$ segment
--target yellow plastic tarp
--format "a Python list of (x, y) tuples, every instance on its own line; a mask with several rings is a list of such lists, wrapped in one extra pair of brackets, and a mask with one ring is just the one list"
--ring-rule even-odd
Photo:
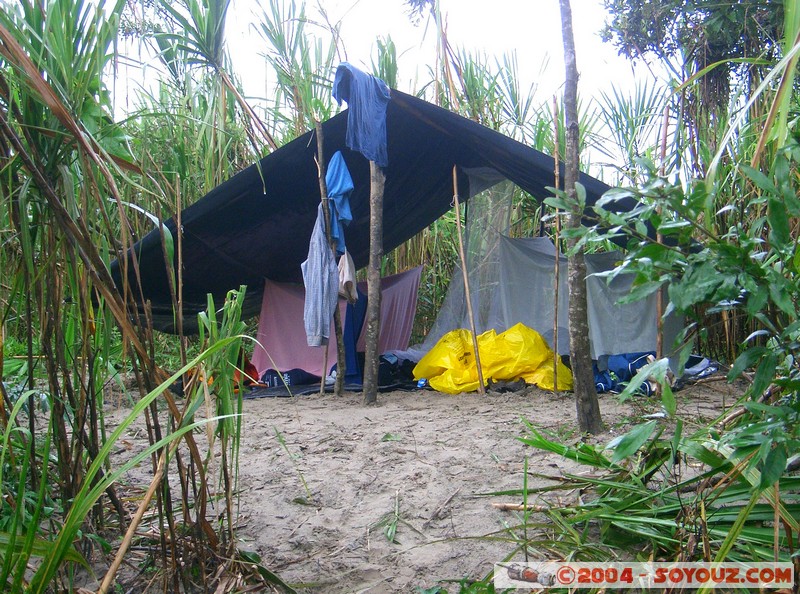
[[(546, 341), (538, 332), (520, 323), (499, 334), (490, 329), (477, 337), (484, 381), (516, 381), (520, 379), (544, 389), (552, 390), (554, 384), (553, 353)], [(414, 370), (415, 379), (426, 378), (433, 389), (451, 394), (476, 391), (479, 383), (471, 335), (467, 329), (457, 329), (444, 335), (430, 351), (420, 360)], [(572, 390), (572, 376), (571, 371), (558, 360), (558, 390)]]

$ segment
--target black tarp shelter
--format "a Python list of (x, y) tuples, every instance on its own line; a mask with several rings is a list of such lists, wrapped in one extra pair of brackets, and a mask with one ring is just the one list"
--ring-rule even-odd
[[(315, 163), (316, 140), (312, 131), (286, 144), (209, 192), (205, 197), (183, 211), (183, 287), (185, 328), (190, 329), (196, 322), (196, 312), (206, 309), (207, 293), (212, 293), (220, 305), (226, 293), (244, 284), (248, 286), (244, 315), (255, 315), (259, 310), (264, 278), (282, 282), (302, 282), (300, 264), (305, 260), (320, 198), (317, 167)], [(386, 253), (418, 233), (450, 209), (453, 198), (452, 169), (491, 168), (539, 200), (551, 194), (545, 188), (553, 185), (554, 159), (475, 122), (394, 89), (387, 110), (388, 163), (384, 199), (384, 249)], [(358, 269), (366, 265), (369, 253), (369, 164), (362, 155), (345, 147), (347, 115), (344, 111), (322, 124), (326, 158), (341, 150), (356, 187), (350, 198), (353, 220), (346, 232), (347, 247)], [(174, 319), (160, 232), (157, 228), (134, 245), (139, 262), (142, 293), (151, 306), (155, 328), (172, 331)], [(580, 180), (587, 190), (587, 204), (593, 204), (609, 187), (603, 183), (582, 173)], [(121, 287), (121, 266), (114, 261), (111, 273)], [(128, 273), (136, 295), (140, 295), (132, 265)], [(618, 203), (620, 211), (634, 207), (635, 201)], [(176, 225), (174, 218), (164, 224), (174, 236)]]

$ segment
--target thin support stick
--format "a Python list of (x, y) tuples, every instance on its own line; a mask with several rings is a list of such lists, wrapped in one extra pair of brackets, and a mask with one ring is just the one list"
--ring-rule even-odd
[[(318, 170), (320, 192), (323, 209), (324, 225), (327, 242), (335, 257), (335, 247), (331, 234), (330, 209), (326, 177), (326, 163), (323, 150), (324, 143), (322, 125), (318, 120), (315, 124), (315, 131), (317, 140)], [(346, 372), (345, 353), (343, 339), (343, 330), (338, 301), (333, 313), (334, 331), (337, 348), (337, 376), (333, 393), (338, 396), (342, 394)], [(320, 389), (320, 396), (324, 395), (326, 387), (326, 378), (328, 374), (328, 344), (324, 344), (322, 374)]]
[(176, 208), (177, 270), (176, 274), (177, 278), (177, 326), (180, 348), (181, 366), (185, 366), (187, 362), (186, 349), (186, 341), (183, 330), (183, 275), (182, 271), (183, 267), (183, 256), (182, 252), (183, 240), (182, 212), (181, 179), (179, 175), (176, 182)]
[(321, 397), (325, 394), (327, 373), (328, 361), (328, 345), (327, 343), (323, 345), (322, 377), (320, 384), (320, 389), (319, 393)]
[[(656, 358), (661, 359), (664, 353), (663, 338), (663, 314), (664, 310), (663, 295), (663, 287), (660, 287), (656, 295), (657, 332), (656, 339)], [(664, 109), (664, 117), (661, 134), (661, 161), (660, 174), (663, 178), (665, 174), (667, 139), (667, 134), (669, 118), (669, 104)], [(660, 230), (657, 234), (657, 242), (662, 243), (664, 238)]]
[(471, 300), (471, 295), (464, 247), (461, 226), (461, 218), (458, 194), (457, 168), (454, 164), (453, 169), (453, 178), (454, 200), (456, 216), (456, 224), (459, 246), (459, 253), (465, 288), (466, 302), (472, 336), (475, 359), (479, 382), (478, 387), (478, 391), (481, 395), (485, 394), (484, 381), (481, 364), (474, 315)]
[[(558, 361), (559, 357), (558, 338), (558, 318), (560, 263), (560, 217), (559, 209), (556, 207), (555, 216), (554, 245), (555, 247), (554, 270), (554, 311), (553, 334), (553, 357), (554, 373), (553, 392), (558, 393)], [(559, 153), (560, 151), (559, 140), (559, 112), (556, 98), (554, 95), (552, 104), (553, 108), (554, 134), (554, 186), (557, 192), (560, 185)]]

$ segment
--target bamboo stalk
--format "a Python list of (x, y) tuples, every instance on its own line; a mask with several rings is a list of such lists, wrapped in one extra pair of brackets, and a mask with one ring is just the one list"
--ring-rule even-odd
[(26, 270), (25, 279), (26, 296), (25, 300), (26, 316), (28, 320), (26, 337), (27, 341), (27, 359), (28, 363), (27, 376), (27, 389), (31, 391), (28, 397), (28, 412), (29, 449), (32, 488), (36, 490), (38, 481), (36, 461), (36, 418), (34, 404), (34, 396), (32, 391), (35, 384), (33, 358), (33, 331), (31, 322), (32, 318), (32, 306), (30, 270)]
[(551, 509), (549, 506), (539, 505), (508, 503), (492, 503), (493, 508), (503, 511), (525, 511), (544, 512)]
[[(772, 102), (766, 120), (762, 125), (762, 131), (751, 160), (751, 167), (757, 168), (768, 139), (773, 135), (773, 124), (782, 105), (782, 98), (784, 94), (791, 91), (792, 84), (794, 81), (794, 70), (798, 61), (798, 55), (794, 54), (782, 75), (780, 83), (775, 98)], [(798, 31), (792, 47), (796, 46), (800, 41), (800, 31)]]
[[(558, 393), (558, 315), (559, 293), (560, 261), (560, 248), (559, 244), (560, 230), (560, 222), (559, 209), (556, 207), (555, 216), (555, 230), (554, 245), (555, 249), (554, 270), (554, 311), (553, 334), (553, 345), (554, 385), (553, 389), (554, 393)], [(554, 94), (552, 103), (553, 107), (554, 135), (554, 179), (555, 189), (558, 190), (560, 186), (559, 154), (560, 150), (559, 141), (559, 131), (558, 108), (556, 96)]]
[(456, 217), (456, 224), (459, 246), (459, 254), (465, 288), (466, 303), (472, 337), (475, 360), (479, 380), (478, 393), (484, 396), (485, 392), (484, 381), (480, 359), (479, 349), (474, 316), (472, 305), (466, 258), (462, 236), (460, 207), (458, 195), (457, 166), (453, 165), (453, 179), (454, 201)]
[[(3, 319), (0, 323), (0, 430), (5, 431), (8, 421), (8, 416), (5, 407), (5, 402), (8, 397), (5, 389), (3, 372), (4, 358), (4, 339), (5, 323)], [(10, 447), (8, 451), (12, 451)]]
[[(657, 330), (656, 341), (656, 359), (662, 359), (664, 350), (663, 343), (663, 316), (664, 308), (663, 287), (660, 287), (656, 295)], [(669, 116), (669, 105), (665, 105), (664, 118), (662, 126), (661, 143), (661, 161), (660, 174), (663, 178), (665, 174), (666, 158), (667, 135)], [(657, 243), (663, 243), (663, 234), (659, 231), (657, 234)], [(660, 394), (661, 389), (660, 384), (657, 388), (657, 393)]]
[(186, 353), (186, 343), (183, 328), (183, 289), (182, 285), (183, 281), (182, 266), (183, 268), (182, 241), (183, 233), (182, 220), (181, 179), (178, 177), (176, 185), (176, 224), (177, 256), (177, 270), (176, 274), (177, 288), (177, 327), (179, 339), (181, 361), (181, 365), (185, 366), (187, 362)]
[(773, 547), (773, 561), (778, 564), (780, 557), (780, 528), (781, 522), (780, 505), (781, 499), (780, 486), (780, 480), (776, 480), (773, 487), (774, 491), (773, 507), (774, 513), (773, 524), (774, 528)]
[[(168, 451), (164, 450), (160, 455), (156, 471), (148, 489), (143, 498), (130, 524), (116, 555), (103, 580), (96, 594), (106, 594), (126, 554), (138, 527), (157, 489), (161, 486)], [(178, 442), (174, 442), (173, 446), (169, 448), (173, 452)]]

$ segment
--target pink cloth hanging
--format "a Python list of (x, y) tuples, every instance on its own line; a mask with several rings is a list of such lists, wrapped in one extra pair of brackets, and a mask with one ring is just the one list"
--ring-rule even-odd
[[(381, 305), (380, 334), (378, 344), (379, 354), (392, 350), (407, 350), (415, 317), (419, 285), (421, 276), (422, 267), (418, 266), (407, 271), (386, 277), (381, 279)], [(357, 344), (357, 351), (361, 352), (365, 351), (365, 324), (362, 328)], [(359, 288), (364, 293), (368, 292), (366, 282), (359, 282)]]
[[(303, 322), (304, 300), (304, 287), (300, 284), (281, 283), (265, 280), (260, 317), (252, 361), (261, 376), (268, 368), (283, 372), (298, 368), (317, 376), (328, 375), (322, 371), (323, 352), (322, 347), (308, 347)], [(422, 267), (417, 268), (381, 279), (382, 304), (381, 309), (381, 330), (379, 338), (379, 352), (407, 349), (415, 316), (417, 297)], [(336, 362), (337, 357), (335, 339), (328, 343), (328, 371)], [(347, 302), (343, 299), (339, 299), (340, 316), (345, 319)], [(364, 327), (355, 348), (364, 352)], [(366, 283), (359, 283), (362, 292), (366, 293)], [(331, 337), (334, 334), (331, 321)]]
[[(327, 374), (322, 374), (323, 354), (322, 347), (308, 347), (304, 327), (303, 316), (305, 296), (304, 286), (300, 284), (278, 283), (266, 280), (258, 329), (252, 360), (261, 375), (270, 368), (282, 372), (298, 368), (320, 377)], [(336, 340), (330, 340), (327, 346), (329, 369), (337, 362)], [(343, 320), (347, 302), (340, 300), (339, 307)], [(330, 336), (334, 336), (332, 321)]]

